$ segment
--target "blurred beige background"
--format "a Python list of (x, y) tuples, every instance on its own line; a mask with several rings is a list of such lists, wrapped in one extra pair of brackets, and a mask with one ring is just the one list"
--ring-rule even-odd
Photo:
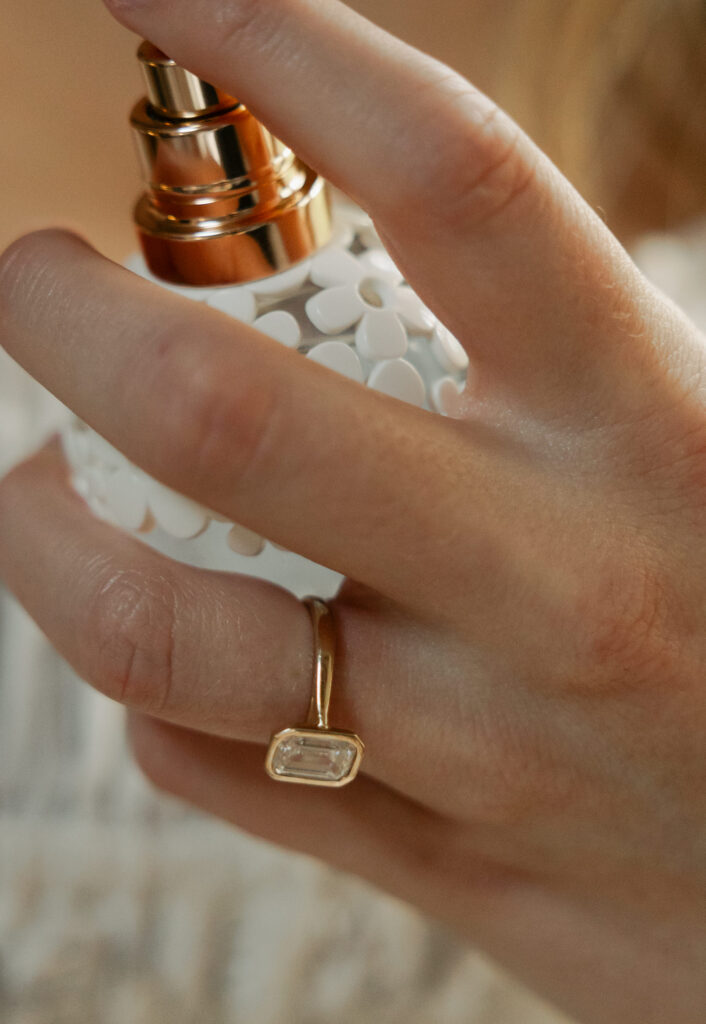
[(133, 57), (135, 36), (118, 26), (98, 0), (73, 0), (69, 3), (30, 4), (17, 0), (3, 0), (0, 22), (0, 82), (3, 98), (0, 180), (5, 191), (4, 215), (0, 221), (0, 246), (5, 247), (17, 234), (49, 224), (63, 224), (85, 233), (97, 248), (116, 259), (133, 247), (129, 213), (138, 182), (126, 120), (131, 101), (140, 95), (140, 84)]

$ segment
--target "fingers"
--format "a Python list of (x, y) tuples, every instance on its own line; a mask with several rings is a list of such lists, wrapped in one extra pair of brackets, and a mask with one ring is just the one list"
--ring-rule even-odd
[(281, 785), (262, 772), (262, 751), (255, 746), (204, 735), (136, 714), (129, 714), (129, 735), (136, 760), (150, 781), (162, 789), (263, 839), (292, 848), (362, 877), (390, 893), (437, 917), (441, 915), (477, 939), (496, 924), (499, 906), (515, 899), (527, 879), (483, 853), (483, 837), (471, 826), (459, 826), (454, 818), (432, 811), (361, 774), (350, 786), (334, 791)]
[(453, 422), (392, 400), (313, 363), (221, 313), (160, 290), (100, 256), (80, 238), (56, 229), (25, 236), (7, 250), (0, 266), (0, 315), (3, 343), (13, 357), (89, 424), (153, 476), (280, 544), (396, 597), (417, 593), (448, 544), (448, 537), (429, 527), (439, 517), (453, 530), (453, 519), (461, 517), (452, 453), (460, 444)]
[(444, 819), (410, 802), (366, 776), (359, 776), (352, 785), (334, 792), (319, 789), (278, 784), (263, 772), (263, 748), (205, 735), (164, 723), (143, 715), (131, 714), (129, 720), (131, 745), (142, 769), (155, 785), (257, 836), (317, 857), (341, 869), (353, 872), (404, 898), (415, 893), (412, 887), (434, 856), (444, 857)]
[[(0, 576), (59, 652), (84, 679), (111, 698), (137, 710), (196, 729), (259, 744), (267, 744), (273, 732), (305, 722), (312, 690), (313, 668), (312, 629), (307, 611), (294, 596), (264, 581), (229, 573), (206, 572), (169, 560), (127, 534), (95, 518), (67, 483), (67, 470), (55, 440), (0, 481)], [(412, 700), (409, 666), (397, 676), (398, 667), (416, 659), (423, 640), (421, 629), (403, 643), (404, 625), (387, 617), (383, 603), (374, 615), (359, 588), (357, 595), (334, 603), (337, 655), (330, 715), (332, 727), (358, 731), (366, 745), (364, 771), (406, 787), (412, 778), (404, 754), (404, 739), (392, 725), (400, 708)]]
[(484, 95), (446, 67), (398, 41), (337, 2), (311, 0), (105, 0), (122, 23), (151, 40), (179, 62), (240, 98), (301, 155), (370, 211), (402, 270), (424, 299), (469, 349), (478, 367), (471, 389), (484, 398), (493, 387), (529, 403), (537, 414), (577, 416), (577, 392), (587, 404), (592, 387), (605, 387), (606, 375), (595, 370), (598, 355), (608, 360), (617, 340), (628, 339), (637, 348), (648, 306), (637, 270), (603, 224), (520, 129)]
[[(437, 62), (401, 42), (335, 0), (323, 3), (312, 0), (237, 0), (227, 3), (222, 0), (136, 0), (105, 0), (106, 5), (123, 24), (150, 39), (178, 62), (239, 98), (276, 133), (330, 179), (382, 216), (408, 201), (416, 203), (419, 191), (429, 185), (428, 171), (443, 169), (442, 158), (431, 153), (440, 131), (426, 139), (421, 130), (429, 130), (438, 87), (467, 113), (469, 127), (473, 122), (477, 131), (464, 142), (465, 157), (473, 166), (476, 153), (481, 160), (487, 120), (494, 115), (494, 104)], [(512, 140), (508, 122), (502, 122), (496, 134), (506, 133), (505, 143)], [(446, 111), (435, 111), (443, 120)], [(391, 137), (393, 124), (399, 131)]]

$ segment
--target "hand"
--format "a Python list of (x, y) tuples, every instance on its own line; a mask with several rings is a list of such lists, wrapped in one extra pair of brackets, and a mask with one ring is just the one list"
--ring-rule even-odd
[(241, 98), (271, 129), (369, 211), (406, 278), (468, 349), (472, 369), (456, 420), (431, 415), (345, 380), (210, 309), (151, 285), (101, 257), (81, 238), (60, 230), (37, 231), (14, 242), (0, 260), (1, 337), (12, 357), (152, 476), (269, 537), (348, 576), (334, 605), (339, 641), (333, 720), (360, 733), (366, 744), (365, 772), (348, 789), (331, 792), (277, 785), (263, 771), (264, 749), (272, 730), (303, 718), (310, 691), (310, 623), (299, 601), (268, 583), (175, 564), (93, 517), (71, 488), (55, 443), (13, 471), (0, 484), (0, 574), (55, 645), (87, 681), (132, 708), (131, 731), (137, 759), (156, 784), (248, 830), (353, 871), (443, 919), (578, 1018), (602, 1024), (695, 1024), (706, 1008), (706, 431), (704, 338), (640, 274), (610, 232), (514, 123), (468, 83), (330, 0), (109, 0), (115, 16), (199, 74)]

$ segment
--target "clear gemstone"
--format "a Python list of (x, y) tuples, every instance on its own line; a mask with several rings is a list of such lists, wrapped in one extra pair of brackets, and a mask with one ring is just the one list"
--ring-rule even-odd
[(302, 733), (288, 734), (279, 740), (273, 754), (271, 763), (273, 772), (278, 775), (328, 782), (336, 782), (345, 778), (350, 772), (356, 758), (357, 748), (351, 740), (340, 735), (321, 733)]

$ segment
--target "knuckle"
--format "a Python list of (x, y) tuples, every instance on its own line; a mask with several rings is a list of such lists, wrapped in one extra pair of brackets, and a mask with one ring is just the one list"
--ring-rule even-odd
[(510, 121), (500, 112), (495, 110), (484, 129), (482, 139), (476, 139), (474, 158), (469, 160), (468, 152), (458, 151), (458, 142), (454, 146), (455, 152), (450, 148), (451, 158), (444, 170), (442, 180), (442, 193), (450, 199), (450, 208), (456, 222), (460, 219), (466, 227), (478, 228), (515, 205), (526, 194), (530, 191), (535, 179), (535, 164), (528, 160), (522, 141), (522, 134), (519, 128), (505, 125), (500, 129), (495, 126), (500, 121)]
[(256, 48), (259, 53), (276, 45), (284, 13), (282, 0), (273, 0), (265, 5), (259, 0), (235, 0), (221, 7), (214, 17), (218, 30), (215, 40), (215, 45), (228, 59), (232, 59), (233, 51), (241, 52), (249, 46)]
[(635, 689), (643, 690), (653, 686), (663, 687), (676, 680), (682, 670), (681, 639), (686, 627), (682, 605), (678, 591), (661, 568), (645, 564), (636, 566), (617, 561), (603, 576), (591, 595), (583, 615), (582, 642), (579, 657), (584, 667), (581, 676), (584, 688), (589, 690), (625, 692)]
[(460, 222), (465, 228), (478, 228), (531, 193), (536, 179), (538, 152), (518, 125), (494, 103), (458, 75), (447, 75), (431, 89), (433, 103), (422, 105), (421, 124), (415, 124), (415, 136), (433, 140), (417, 157), (418, 179), (412, 183), (417, 193), (415, 201), (417, 206), (420, 190), (427, 196), (424, 206), (437, 219), (451, 220), (457, 231)]
[(93, 664), (91, 674), (96, 677), (100, 689), (113, 699), (148, 712), (161, 712), (169, 705), (173, 676), (177, 594), (169, 580), (134, 571), (121, 571), (112, 574), (100, 586), (91, 605), (88, 626)]

